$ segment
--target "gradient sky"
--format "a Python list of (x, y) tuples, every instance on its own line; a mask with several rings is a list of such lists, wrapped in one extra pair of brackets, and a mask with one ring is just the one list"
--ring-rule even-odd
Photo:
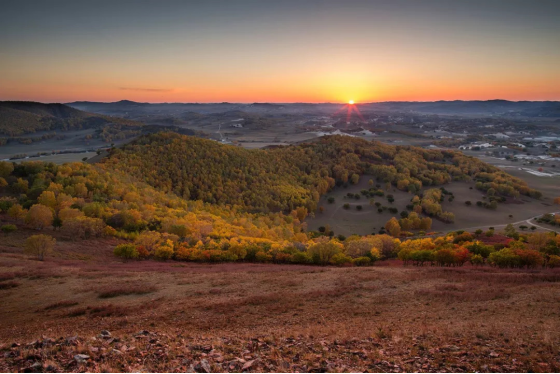
[(410, 100), (420, 101), (466, 99), (560, 100), (560, 0), (408, 1), (285, 1), (212, 1), (55, 1), (0, 0), (0, 100), (31, 100), (49, 102), (133, 100), (151, 102), (324, 102)]

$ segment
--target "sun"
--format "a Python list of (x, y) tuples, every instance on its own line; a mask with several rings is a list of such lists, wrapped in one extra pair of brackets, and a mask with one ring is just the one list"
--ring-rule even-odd
[(354, 103), (354, 100), (349, 100), (348, 104), (349, 103), (351, 105), (355, 104)]

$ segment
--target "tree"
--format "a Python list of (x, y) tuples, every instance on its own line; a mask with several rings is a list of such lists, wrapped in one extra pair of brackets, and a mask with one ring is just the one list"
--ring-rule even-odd
[(554, 199), (554, 203), (557, 204), (559, 204), (560, 206), (560, 197), (558, 197)]
[(8, 215), (11, 217), (15, 219), (22, 220), (26, 217), (28, 211), (25, 209), (19, 204), (13, 204), (8, 210)]
[(51, 226), (53, 219), (53, 214), (51, 209), (43, 205), (39, 204), (34, 204), (29, 210), (26, 216), (25, 222), (30, 225), (40, 230), (47, 226)]
[(395, 217), (392, 217), (385, 225), (385, 229), (388, 233), (394, 237), (399, 237), (401, 232), (401, 228), (399, 224), (399, 223)]
[(5, 178), (7, 178), (12, 173), (14, 169), (14, 165), (12, 162), (0, 161), (0, 177)]
[(353, 175), (352, 173), (350, 180), (352, 184), (357, 184), (359, 181), (359, 175), (354, 173)]
[(332, 240), (328, 241), (326, 240), (322, 240), (315, 244), (311, 245), (308, 249), (308, 253), (315, 263), (323, 265), (328, 263), (335, 254), (341, 253), (343, 248), (342, 244)]
[(38, 260), (43, 261), (45, 256), (51, 253), (54, 247), (56, 240), (50, 236), (41, 234), (31, 236), (26, 240), (25, 244), (24, 253), (34, 256), (36, 256)]
[(54, 210), (57, 204), (56, 196), (55, 196), (54, 192), (45, 190), (41, 194), (37, 199), (38, 203), (48, 207)]
[(506, 226), (504, 231), (505, 231), (506, 236), (513, 238), (514, 237), (517, 235), (517, 232), (514, 226), (511, 223)]

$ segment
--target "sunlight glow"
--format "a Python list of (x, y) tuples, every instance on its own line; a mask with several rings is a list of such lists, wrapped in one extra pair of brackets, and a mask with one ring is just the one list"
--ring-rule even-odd
[(349, 100), (348, 104), (349, 103), (351, 105), (355, 104), (354, 103), (354, 100)]

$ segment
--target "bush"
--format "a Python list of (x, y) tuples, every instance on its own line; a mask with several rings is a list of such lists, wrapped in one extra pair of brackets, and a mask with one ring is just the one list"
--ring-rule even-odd
[(371, 260), (369, 257), (365, 257), (365, 256), (363, 257), (359, 257), (352, 260), (352, 263), (357, 266), (365, 266), (370, 265), (372, 261)]
[(271, 262), (272, 260), (272, 256), (269, 254), (268, 254), (261, 250), (262, 251), (257, 252), (255, 256), (255, 260), (258, 262)]
[(8, 224), (1, 226), (1, 228), (2, 232), (7, 233), (13, 232), (17, 230), (17, 226), (12, 224)]
[(548, 267), (553, 268), (560, 267), (560, 256), (555, 255), (551, 255), (550, 257), (549, 255), (549, 261), (548, 259), (547, 265)]
[(470, 261), (472, 265), (483, 265), (484, 263), (484, 258), (480, 255), (473, 255), (472, 257), (471, 255)]
[(346, 202), (343, 206), (344, 209), (349, 209), (350, 207), (351, 206), (347, 203)]
[(336, 253), (330, 258), (329, 263), (333, 265), (342, 265), (354, 262), (352, 258), (342, 253)]
[(306, 252), (302, 252), (298, 251), (292, 255), (291, 261), (294, 263), (305, 264), (309, 264), (313, 262), (311, 256)]
[(115, 256), (120, 257), (126, 260), (131, 259), (135, 259), (139, 257), (139, 254), (137, 249), (135, 245), (131, 244), (121, 244), (116, 246), (113, 252)]
[(327, 199), (328, 203), (332, 204), (333, 203), (335, 202), (335, 198), (331, 196), (332, 197), (330, 197)]
[(166, 260), (170, 259), (173, 255), (174, 254), (172, 241), (168, 239), (162, 244), (156, 247), (156, 248), (154, 252), (154, 257), (157, 259), (162, 260)]
[(359, 212), (360, 211), (363, 209), (362, 205), (357, 205), (356, 208)]

